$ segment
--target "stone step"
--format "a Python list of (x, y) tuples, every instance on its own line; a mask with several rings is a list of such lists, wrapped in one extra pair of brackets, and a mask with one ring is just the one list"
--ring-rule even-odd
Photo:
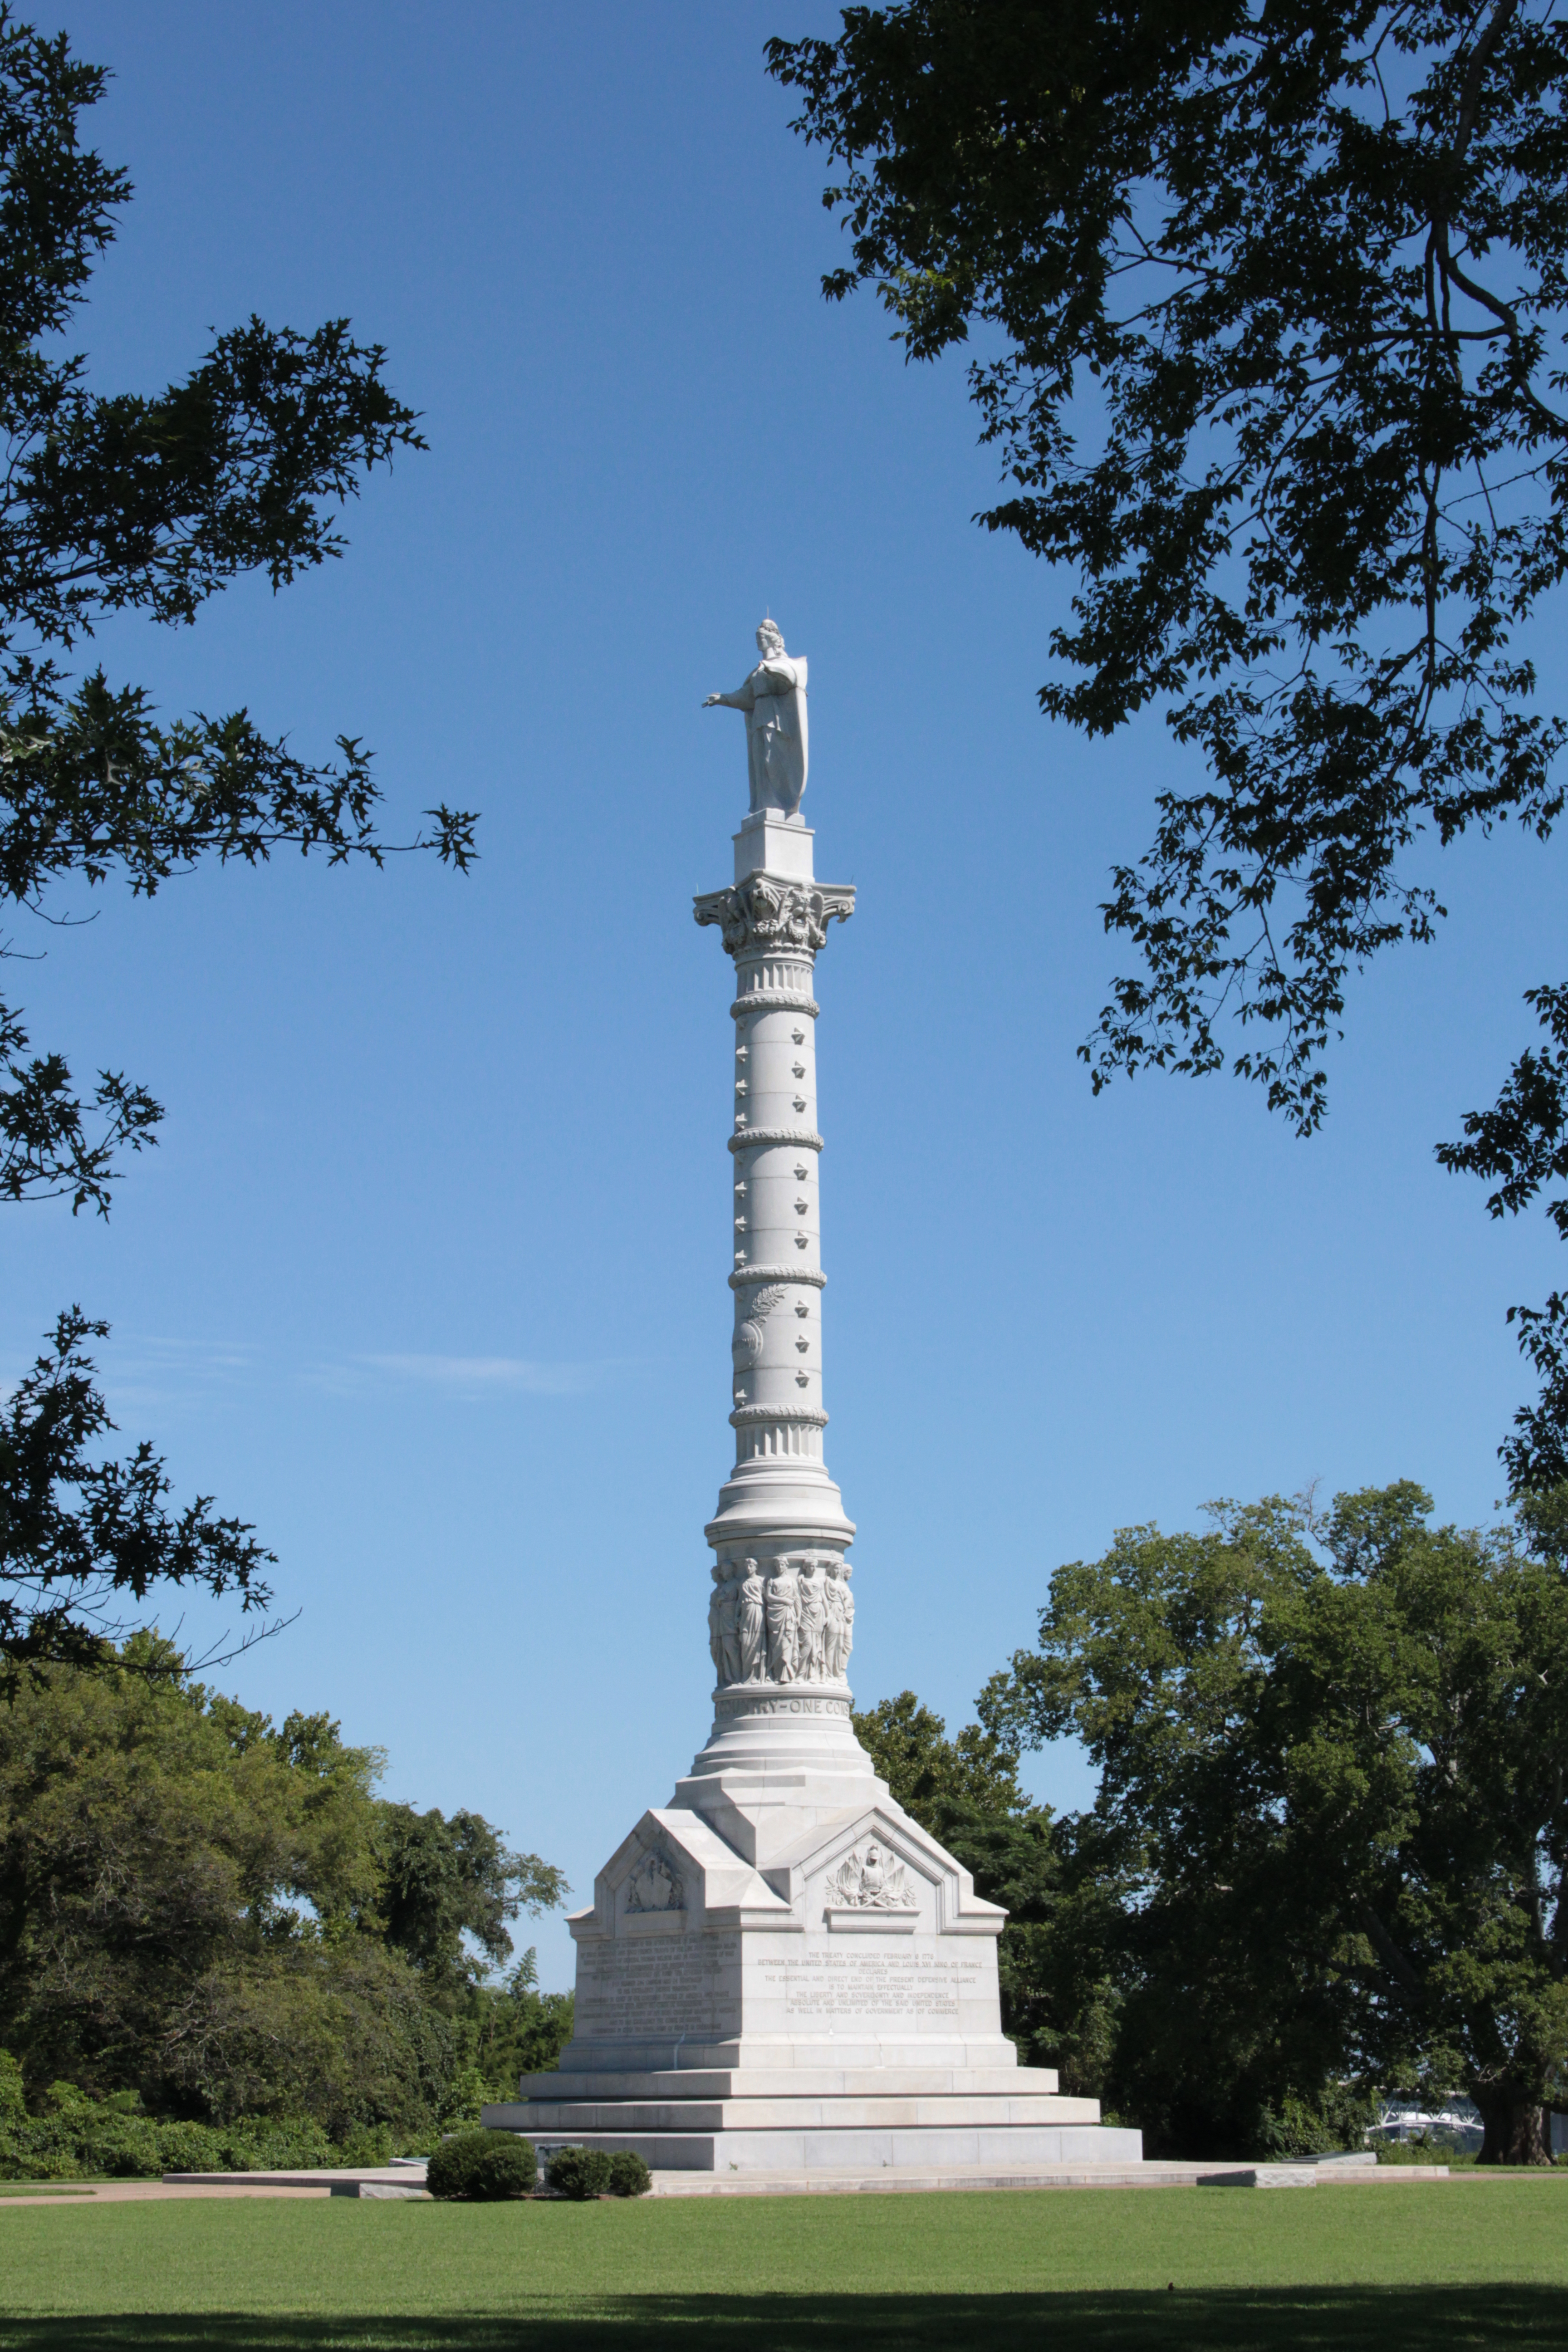
[[(565, 2049), (557, 2071), (563, 2074), (647, 2074), (663, 2072), (834, 2074), (847, 2071), (881, 2073), (889, 2068), (928, 2072), (1005, 2074), (1010, 2081), (1051, 2071), (1019, 2067), (1014, 2046), (998, 2034), (994, 2039), (952, 2040), (900, 2035), (861, 2040), (846, 2034), (795, 2039), (756, 2034), (707, 2046), (668, 2038), (660, 2042), (611, 2042), (579, 2034)], [(1058, 2084), (1039, 2084), (1033, 2086), (1056, 2090)]]
[(524, 2101), (700, 2098), (1006, 2096), (1058, 2097), (1057, 2074), (1049, 2070), (893, 2065), (885, 2067), (681, 2069), (616, 2073), (561, 2072), (521, 2078), (519, 2097)]
[[(682, 2129), (550, 2128), (531, 2121), (527, 2133), (543, 2157), (551, 2146), (570, 2142), (613, 2151), (629, 2147), (655, 2169), (727, 2173), (909, 2170), (969, 2166), (1030, 2168), (1085, 2164), (1135, 2165), (1142, 2156), (1139, 2132), (1089, 2124), (999, 2124), (895, 2126)], [(488, 2122), (520, 2110), (487, 2109)]]
[(1050, 2097), (881, 2096), (862, 2097), (550, 2101), (529, 2101), (483, 2110), (489, 2126), (523, 2132), (615, 2132), (826, 2130), (912, 2130), (957, 2126), (1097, 2126), (1099, 2106), (1093, 2100)]

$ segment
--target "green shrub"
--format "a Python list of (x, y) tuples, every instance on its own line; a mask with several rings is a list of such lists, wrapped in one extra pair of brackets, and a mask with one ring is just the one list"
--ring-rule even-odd
[(83, 2169), (68, 2146), (57, 2137), (30, 2130), (0, 2134), (0, 2179), (10, 2180), (66, 2180), (80, 2179)]
[(226, 2162), (226, 2152), (220, 2135), (211, 2126), (190, 2121), (161, 2123), (155, 2128), (162, 2169), (166, 2171), (193, 2172), (238, 2168)]
[(1451, 2132), (1423, 2131), (1404, 2141), (1380, 2138), (1374, 2148), (1378, 2165), (1442, 2165), (1468, 2168), (1476, 2165), (1479, 2144), (1468, 2146), (1461, 2136)]
[(547, 2165), (547, 2183), (555, 2193), (584, 2201), (607, 2192), (611, 2185), (612, 2159), (605, 2151), (570, 2145), (552, 2151)]
[(531, 2195), (537, 2180), (537, 2158), (531, 2143), (515, 2134), (475, 2128), (458, 2132), (442, 2142), (429, 2158), (426, 2185), (434, 2199), (470, 2201), (496, 2201)]
[(608, 2186), (611, 2193), (622, 2197), (635, 2197), (648, 2193), (652, 2184), (651, 2173), (645, 2160), (632, 2150), (621, 2150), (611, 2156)]
[(7, 2050), (0, 2049), (0, 2130), (25, 2118), (26, 2111), (22, 2070), (14, 2056)]
[(16, 2071), (0, 2063), (0, 2179), (69, 2179), (83, 2177), (155, 2178), (163, 2172), (236, 2172), (385, 2164), (391, 2153), (391, 2135), (385, 2126), (361, 2127), (336, 2144), (315, 2121), (256, 2118), (222, 2126), (147, 2116), (133, 2091), (94, 2100), (68, 2083), (56, 2082), (44, 2096), (44, 2112), (30, 2116), (16, 2093)]
[(164, 2168), (156, 2126), (144, 2117), (125, 2116), (102, 2125), (83, 2136), (77, 2145), (84, 2168), (116, 2178), (157, 2178)]

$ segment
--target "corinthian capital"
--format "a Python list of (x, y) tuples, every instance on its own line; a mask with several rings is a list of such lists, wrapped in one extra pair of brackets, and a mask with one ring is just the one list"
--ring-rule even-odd
[(698, 897), (694, 902), (694, 918), (699, 926), (720, 926), (724, 948), (731, 956), (791, 948), (815, 951), (825, 945), (828, 922), (847, 920), (853, 912), (855, 891), (852, 886), (794, 884), (757, 873), (732, 887)]

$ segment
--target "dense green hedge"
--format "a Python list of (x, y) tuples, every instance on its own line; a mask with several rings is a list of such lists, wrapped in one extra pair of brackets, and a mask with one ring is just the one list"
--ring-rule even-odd
[(0, 2051), (0, 2179), (68, 2179), (90, 2176), (155, 2178), (164, 2171), (253, 2170), (351, 2164), (385, 2164), (393, 2152), (391, 2133), (384, 2127), (357, 2132), (337, 2143), (315, 2122), (255, 2120), (222, 2126), (153, 2118), (142, 2112), (136, 2094), (126, 2092), (94, 2101), (68, 2084), (55, 2084), (42, 2114), (28, 2114), (16, 2062)]

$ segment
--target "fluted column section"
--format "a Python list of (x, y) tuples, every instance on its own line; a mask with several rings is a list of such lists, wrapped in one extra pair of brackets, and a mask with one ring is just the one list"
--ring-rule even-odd
[(734, 1303), (731, 1424), (736, 1433), (735, 1463), (706, 1535), (716, 1554), (710, 1627), (721, 1717), (766, 1703), (766, 1693), (828, 1687), (844, 1697), (853, 1609), (844, 1553), (855, 1532), (826, 1466), (820, 1166), (823, 1145), (816, 1112), (815, 961), (831, 923), (853, 913), (854, 890), (811, 879), (809, 832), (771, 824), (737, 836), (737, 872), (751, 854), (783, 862), (743, 874), (733, 887), (697, 898), (696, 920), (718, 927), (735, 966), (731, 1282)]

